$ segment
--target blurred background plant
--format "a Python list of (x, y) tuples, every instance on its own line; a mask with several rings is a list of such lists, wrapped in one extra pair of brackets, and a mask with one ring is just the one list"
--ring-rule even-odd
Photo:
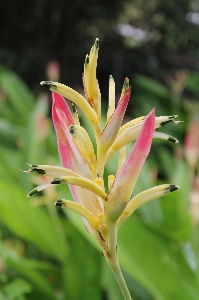
[[(82, 92), (81, 74), (85, 55), (96, 37), (100, 38), (100, 49), (98, 65), (98, 77), (102, 95), (104, 112), (107, 106), (108, 78), (111, 73), (116, 80), (116, 95), (120, 93), (124, 77), (129, 76), (133, 91), (125, 121), (146, 114), (156, 106), (156, 116), (179, 114), (178, 119), (185, 121), (175, 126), (171, 124), (164, 126), (164, 132), (173, 135), (181, 142), (176, 145), (162, 140), (154, 140), (151, 152), (136, 184), (135, 193), (158, 184), (171, 183), (180, 185), (182, 189), (147, 204), (137, 210), (122, 226), (119, 235), (119, 256), (126, 280), (133, 299), (194, 299), (198, 299), (199, 289), (199, 274), (198, 270), (199, 258), (199, 138), (199, 30), (199, 8), (198, 1), (141, 1), (99, 1), (51, 1), (47, 0), (28, 2), (24, 0), (16, 1), (1, 1), (0, 82), (0, 222), (1, 235), (0, 248), (0, 300), (47, 299), (72, 299), (121, 300), (122, 296), (113, 277), (95, 243), (83, 227), (78, 216), (65, 210), (58, 209), (52, 204), (60, 197), (72, 199), (66, 186), (48, 189), (39, 195), (27, 200), (26, 195), (36, 184), (49, 180), (44, 176), (26, 175), (18, 170), (26, 168), (25, 163), (42, 163), (60, 165), (55, 136), (50, 114), (51, 99), (49, 94), (39, 86), (39, 81), (49, 79), (60, 81)], [(106, 175), (115, 172), (115, 156), (107, 166)], [(81, 121), (89, 133), (90, 124), (79, 111)]]

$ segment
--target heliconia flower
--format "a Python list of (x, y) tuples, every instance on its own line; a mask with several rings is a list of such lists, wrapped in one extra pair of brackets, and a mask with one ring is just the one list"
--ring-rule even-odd
[[(40, 84), (52, 91), (52, 117), (56, 133), (58, 148), (62, 166), (38, 165), (31, 165), (27, 173), (34, 172), (48, 175), (53, 178), (49, 183), (45, 183), (33, 189), (27, 196), (30, 196), (52, 185), (68, 184), (74, 201), (60, 199), (55, 202), (56, 206), (64, 207), (77, 213), (82, 217), (85, 226), (98, 242), (108, 263), (117, 279), (126, 300), (131, 298), (120, 269), (116, 251), (117, 245), (117, 233), (122, 223), (138, 208), (145, 203), (179, 189), (178, 185), (170, 184), (165, 184), (151, 188), (131, 198), (133, 190), (142, 167), (149, 153), (153, 138), (159, 138), (178, 143), (174, 137), (154, 130), (170, 122), (175, 124), (179, 122), (174, 120), (178, 115), (155, 117), (155, 108), (146, 116), (142, 116), (127, 123), (122, 126), (123, 119), (130, 97), (131, 90), (128, 78), (125, 79), (119, 103), (115, 108), (115, 84), (112, 75), (109, 80), (109, 98), (106, 127), (101, 131), (101, 98), (96, 73), (97, 61), (99, 46), (99, 42), (97, 38), (90, 52), (86, 57), (84, 66), (83, 81), (85, 97), (69, 87), (57, 82), (44, 81)], [(95, 154), (93, 145), (87, 132), (80, 124), (75, 106), (76, 104), (80, 108), (93, 125), (96, 141), (97, 152)], [(108, 175), (108, 189), (105, 188), (104, 179), (104, 169), (107, 162), (114, 153), (120, 151), (117, 173)], [(126, 159), (126, 145), (131, 142), (135, 142), (129, 155)], [(68, 105), (63, 97), (72, 102), (72, 113)]]

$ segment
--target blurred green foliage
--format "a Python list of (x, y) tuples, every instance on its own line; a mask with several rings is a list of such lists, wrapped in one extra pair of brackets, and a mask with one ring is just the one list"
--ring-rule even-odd
[[(0, 258), (0, 300), (46, 299), (59, 300), (66, 299), (121, 300), (122, 296), (114, 277), (108, 268), (95, 242), (85, 229), (79, 216), (65, 210), (57, 209), (52, 203), (60, 197), (72, 199), (67, 186), (48, 189), (39, 195), (27, 199), (26, 195), (34, 186), (47, 180), (45, 176), (23, 174), (19, 169), (26, 169), (25, 163), (47, 164), (60, 165), (57, 149), (55, 135), (49, 115), (50, 105), (47, 94), (41, 93), (37, 99), (17, 75), (1, 67), (0, 72), (0, 138), (1, 142), (0, 155), (0, 227), (1, 231)], [(175, 136), (180, 140), (179, 146), (162, 140), (154, 141), (151, 152), (136, 184), (135, 193), (162, 183), (178, 184), (182, 187), (176, 192), (147, 204), (140, 208), (123, 225), (119, 233), (119, 257), (123, 271), (133, 299), (160, 300), (177, 299), (196, 300), (199, 293), (198, 253), (199, 249), (199, 241), (197, 231), (199, 227), (190, 210), (191, 194), (194, 188), (194, 173), (183, 155), (185, 137), (188, 124), (195, 112), (194, 99), (199, 96), (198, 74), (191, 73), (171, 78), (169, 88), (149, 78), (137, 74), (133, 79), (134, 92), (127, 117), (147, 114), (152, 107), (156, 106), (156, 115), (167, 115), (179, 113), (179, 119), (186, 121), (177, 125), (168, 125), (161, 130)], [(113, 157), (106, 170), (106, 175), (115, 171), (116, 157)], [(83, 115), (79, 115), (85, 127), (90, 133), (90, 125)], [(190, 98), (181, 93), (184, 88)], [(186, 77), (186, 84), (182, 78)], [(177, 100), (173, 101), (174, 94)]]
[[(165, 72), (170, 72), (174, 69), (191, 69), (199, 72), (199, 38), (198, 21), (199, 5), (198, 0), (169, 0), (165, 1), (159, 0), (68, 0), (37, 0), (33, 1), (21, 0), (0, 1), (0, 26), (1, 30), (0, 49), (0, 63), (19, 74), (33, 89), (38, 89), (38, 82), (44, 79), (48, 80), (49, 75), (47, 71), (49, 62), (56, 61), (60, 66), (61, 82), (66, 82), (73, 87), (81, 83), (82, 63), (88, 50), (96, 37), (100, 38), (100, 52), (98, 72), (102, 95), (107, 95), (107, 78), (111, 73), (116, 80), (118, 92), (120, 92), (119, 85), (125, 76), (130, 76), (134, 71), (160, 80)], [(118, 25), (128, 25), (122, 31), (118, 30)], [(131, 34), (133, 29), (138, 30), (136, 36)], [(192, 13), (196, 13), (194, 22)], [(143, 39), (143, 30), (147, 37)]]
[[(191, 22), (191, 13), (199, 13), (198, 0), (175, 1), (150, 0), (100, 1), (76, 0), (67, 1), (37, 0), (32, 2), (7, 0), (0, 3), (0, 25), (1, 29), (0, 52), (0, 61), (7, 69), (0, 65), (0, 275), (0, 300), (86, 299), (123, 300), (122, 296), (114, 277), (105, 262), (95, 242), (85, 229), (79, 216), (65, 210), (58, 209), (52, 204), (59, 198), (72, 199), (66, 185), (47, 189), (42, 193), (27, 199), (26, 195), (34, 186), (45, 182), (48, 178), (32, 174), (26, 175), (18, 170), (27, 169), (25, 163), (60, 165), (55, 135), (50, 116), (51, 99), (49, 94), (40, 92), (38, 82), (51, 76), (49, 66), (52, 62), (56, 64), (59, 81), (79, 88), (81, 81), (82, 64), (85, 54), (96, 37), (100, 39), (100, 50), (98, 76), (103, 99), (107, 95), (108, 85), (108, 76), (112, 74), (116, 82), (116, 97), (120, 92), (123, 78), (129, 75), (132, 88), (132, 98), (126, 113), (126, 120), (146, 114), (155, 106), (157, 116), (178, 114), (183, 123), (167, 125), (160, 130), (175, 137), (181, 142), (177, 145), (166, 141), (154, 140), (151, 150), (134, 190), (135, 194), (153, 186), (164, 183), (178, 184), (182, 187), (177, 191), (147, 204), (140, 208), (122, 225), (119, 235), (118, 252), (125, 278), (133, 299), (193, 300), (198, 299), (199, 291), (199, 210), (198, 206), (199, 190), (198, 149), (188, 149), (188, 139), (197, 139), (199, 127), (192, 127), (193, 123), (199, 124), (199, 66), (198, 62), (199, 38), (198, 24)], [(128, 35), (128, 29), (123, 35), (118, 29), (118, 25), (130, 25), (130, 32), (134, 29), (143, 30), (147, 34), (147, 38), (139, 40)], [(117, 153), (107, 165), (105, 175), (115, 172)], [(93, 133), (89, 122), (79, 113), (83, 124), (92, 137)], [(32, 92), (20, 78), (8, 69), (15, 70), (35, 92)], [(108, 102), (104, 99), (102, 109), (105, 113)]]

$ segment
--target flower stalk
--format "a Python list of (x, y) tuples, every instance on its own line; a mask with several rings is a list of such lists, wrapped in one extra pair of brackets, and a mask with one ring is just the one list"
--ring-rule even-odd
[(109, 231), (108, 236), (108, 249), (107, 253), (105, 250), (103, 253), (107, 262), (113, 273), (119, 285), (125, 300), (131, 300), (131, 296), (129, 292), (128, 288), (124, 279), (120, 266), (117, 254), (117, 231), (118, 233), (117, 226), (117, 222), (107, 222), (108, 230)]
[[(85, 97), (64, 84), (50, 81), (42, 81), (41, 85), (49, 89), (52, 93), (52, 116), (57, 138), (58, 149), (62, 166), (35, 165), (27, 164), (31, 168), (25, 173), (36, 172), (41, 175), (45, 174), (51, 176), (52, 180), (34, 188), (27, 196), (31, 196), (52, 185), (67, 184), (71, 192), (74, 201), (59, 199), (55, 202), (56, 206), (63, 207), (80, 215), (87, 230), (98, 241), (106, 260), (113, 272), (123, 293), (124, 299), (129, 300), (131, 297), (120, 268), (117, 253), (117, 239), (118, 231), (123, 222), (138, 208), (145, 203), (165, 195), (178, 189), (178, 185), (170, 184), (161, 185), (142, 192), (131, 199), (133, 190), (142, 167), (150, 151), (153, 138), (164, 139), (175, 143), (179, 142), (173, 137), (155, 130), (169, 123), (177, 124), (176, 115), (155, 117), (155, 108), (146, 116), (142, 116), (122, 125), (123, 118), (130, 98), (131, 89), (128, 78), (125, 78), (119, 103), (115, 107), (115, 83), (113, 77), (109, 77), (109, 96), (106, 126), (101, 131), (101, 96), (96, 74), (99, 40), (96, 39), (91, 49), (90, 54), (86, 56), (84, 66), (83, 81)], [(97, 152), (95, 154), (91, 139), (85, 129), (81, 126), (75, 105), (79, 107), (90, 121), (94, 129), (95, 135)], [(120, 151), (117, 173), (108, 175), (108, 188), (105, 190), (104, 177), (104, 170), (107, 162), (116, 151)], [(134, 141), (134, 145), (128, 157), (126, 157), (126, 145)], [(65, 98), (72, 102), (72, 113), (66, 102)]]

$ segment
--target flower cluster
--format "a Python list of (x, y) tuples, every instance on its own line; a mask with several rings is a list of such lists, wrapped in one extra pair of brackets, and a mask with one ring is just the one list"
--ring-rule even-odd
[[(90, 54), (86, 56), (83, 75), (83, 81), (85, 97), (69, 87), (57, 82), (47, 81), (42, 81), (41, 85), (52, 91), (52, 117), (56, 133), (59, 152), (63, 167), (46, 165), (31, 165), (27, 173), (35, 171), (41, 174), (46, 174), (52, 177), (52, 181), (34, 188), (27, 196), (30, 196), (54, 184), (68, 184), (74, 201), (60, 199), (56, 201), (55, 205), (67, 208), (81, 215), (86, 229), (93, 235), (100, 245), (107, 261), (115, 275), (126, 299), (131, 299), (120, 272), (116, 252), (117, 244), (117, 232), (123, 221), (127, 219), (136, 209), (145, 203), (178, 189), (178, 186), (171, 184), (163, 184), (142, 192), (131, 199), (131, 195), (140, 172), (149, 152), (153, 138), (161, 138), (177, 143), (176, 139), (168, 135), (154, 130), (170, 122), (175, 123), (176, 115), (155, 117), (155, 108), (146, 116), (142, 116), (127, 123), (122, 126), (122, 122), (129, 100), (131, 91), (128, 78), (125, 79), (119, 103), (115, 106), (115, 82), (111, 75), (109, 81), (109, 99), (106, 126), (101, 131), (101, 97), (96, 74), (97, 60), (100, 40), (96, 39), (91, 49)], [(120, 151), (117, 173), (108, 175), (108, 187), (106, 191), (104, 181), (104, 169), (107, 162), (116, 151)], [(80, 124), (76, 104), (90, 121), (94, 129), (96, 142), (96, 154), (89, 136), (85, 129)], [(126, 158), (126, 144), (135, 142), (130, 154)], [(64, 98), (72, 101), (72, 111), (71, 111)]]

